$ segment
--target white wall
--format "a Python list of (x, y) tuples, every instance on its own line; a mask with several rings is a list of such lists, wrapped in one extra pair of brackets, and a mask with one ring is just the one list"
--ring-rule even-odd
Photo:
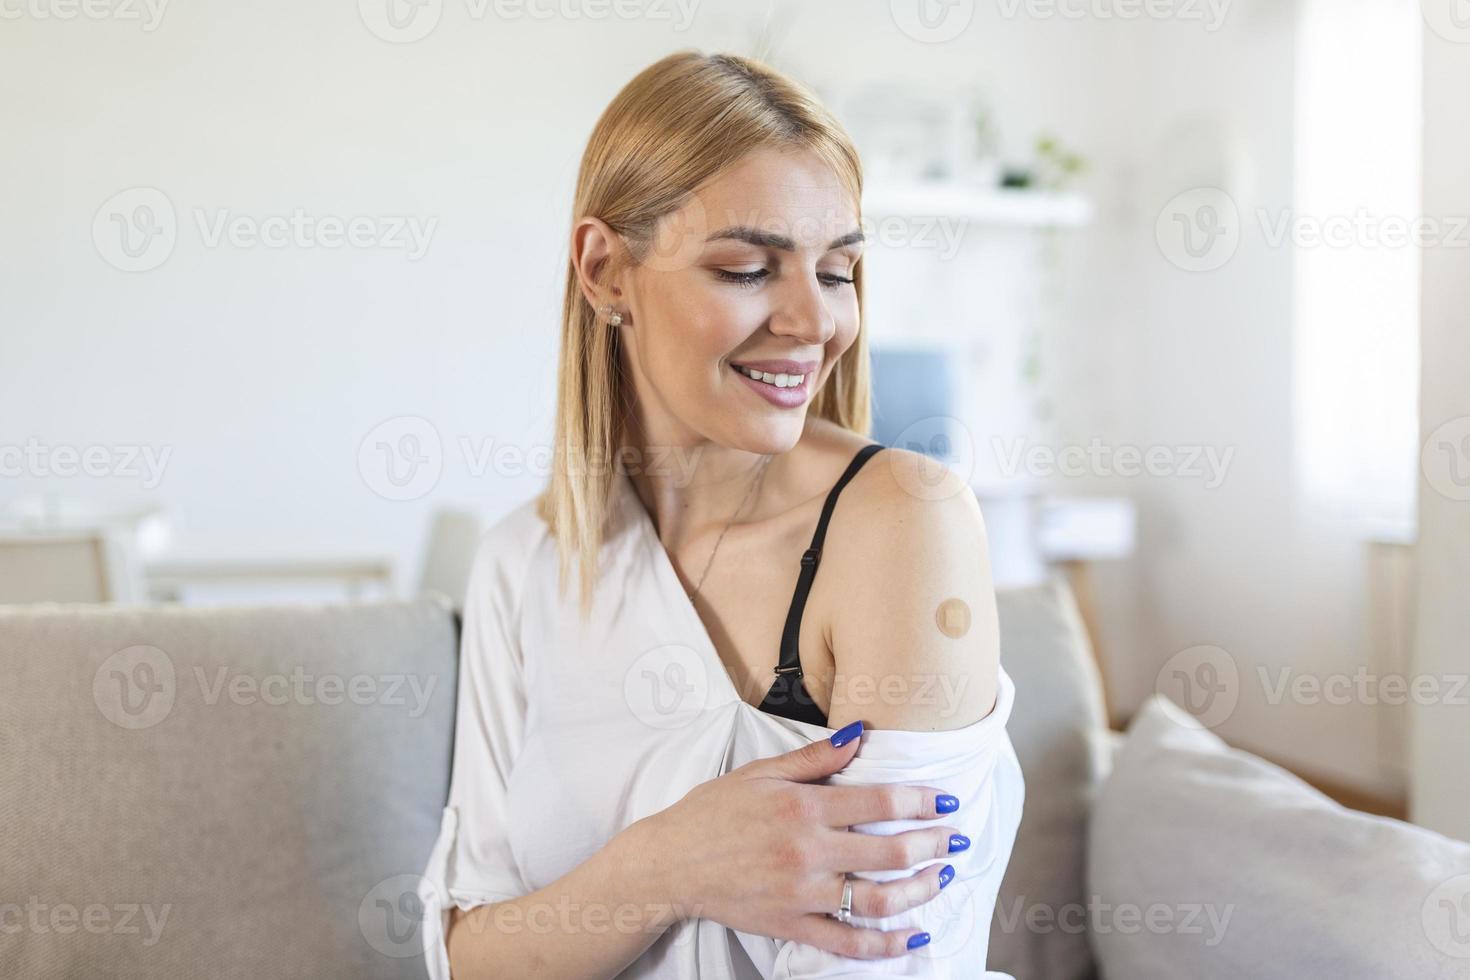
[[(1423, 265), (1423, 315), (1421, 397), (1422, 428), (1426, 442), (1420, 490), (1420, 532), (1417, 553), (1420, 596), (1414, 673), (1433, 678), (1462, 678), (1470, 673), (1470, 612), (1465, 599), (1470, 580), (1470, 320), (1470, 258), (1465, 251), (1440, 248), (1426, 252)], [(1427, 215), (1470, 216), (1470, 184), (1466, 180), (1465, 160), (1470, 159), (1470, 113), (1463, 96), (1470, 87), (1470, 35), (1455, 43), (1428, 29), (1425, 34), (1424, 209)], [(1411, 732), (1410, 818), (1449, 835), (1470, 841), (1470, 714), (1462, 703), (1439, 702), (1415, 707)]]
[[(169, 6), (155, 31), (122, 21), (11, 20), (0, 36), (0, 106), (4, 235), (0, 237), (0, 443), (168, 447), (173, 454), (157, 495), (177, 511), (179, 542), (192, 548), (286, 546), (387, 551), (413, 572), (432, 505), (467, 502), (492, 517), (532, 493), (538, 476), (473, 472), (459, 441), (532, 449), (548, 440), (565, 227), (579, 150), (604, 103), (638, 68), (679, 47), (746, 50), (764, 5), (705, 0), (686, 29), (651, 21), (474, 17), (468, 0), (446, 0), (438, 28), (418, 43), (388, 44), (367, 30), (354, 4), (204, 2)], [(1032, 16), (1025, 5), (977, 4), (973, 23), (954, 41), (920, 44), (899, 30), (886, 3), (806, 0), (776, 4), (793, 22), (772, 60), (821, 89), (893, 79), (949, 90), (985, 86), (1011, 158), (1024, 159), (1036, 134), (1049, 130), (1090, 156), (1098, 221), (1069, 239), (1045, 365), (1063, 442), (1234, 447), (1227, 481), (1214, 490), (1191, 478), (1057, 480), (1058, 491), (1124, 491), (1141, 501), (1142, 543), (1137, 559), (1103, 570), (1104, 625), (1115, 662), (1115, 706), (1128, 711), (1152, 690), (1158, 669), (1177, 651), (1208, 642), (1228, 649), (1248, 677), (1256, 665), (1345, 666), (1362, 657), (1362, 576), (1355, 542), (1297, 510), (1291, 491), (1291, 257), (1247, 234), (1232, 262), (1210, 274), (1187, 273), (1166, 261), (1153, 232), (1167, 200), (1200, 183), (1225, 182), (1243, 208), (1290, 203), (1292, 27), (1290, 3), (1236, 0), (1219, 23)], [(438, 222), (423, 258), (372, 249), (206, 247), (194, 222), (195, 208), (261, 217), (300, 210), (316, 216), (405, 215)], [(1375, 780), (1371, 720), (1351, 712), (1268, 707), (1247, 690), (1221, 732), (1323, 771)], [(93, 216), (113, 194), (138, 186), (162, 189), (179, 216), (179, 240), (168, 260), (152, 271), (124, 273), (104, 262), (92, 240)], [(359, 446), (379, 422), (402, 415), (426, 419), (443, 439), (442, 474), (432, 494), (402, 502), (374, 493), (358, 467)], [(7, 496), (54, 488), (137, 496), (137, 479), (44, 479), (6, 480)]]

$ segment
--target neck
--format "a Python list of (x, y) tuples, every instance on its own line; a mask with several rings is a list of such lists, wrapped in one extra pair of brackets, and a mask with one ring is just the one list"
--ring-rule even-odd
[[(668, 548), (708, 532), (717, 533), (739, 513), (741, 520), (750, 520), (759, 511), (759, 502), (781, 462), (781, 456), (736, 449), (703, 439), (693, 439), (678, 443), (637, 438), (631, 432), (625, 444), (630, 450), (626, 464), (628, 478), (645, 508), (651, 516), (660, 539)], [(751, 490), (757, 479), (763, 484), (760, 494)]]

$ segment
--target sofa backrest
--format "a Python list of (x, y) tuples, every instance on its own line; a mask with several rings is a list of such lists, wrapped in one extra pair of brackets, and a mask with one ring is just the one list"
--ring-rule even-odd
[[(136, 608), (56, 605), (0, 608), (0, 924), (22, 923), (21, 930), (0, 929), (0, 961), (13, 976), (422, 978), (415, 887), (439, 828), (452, 748), (457, 652), (457, 623), (446, 603), (423, 600), (242, 609)], [(1050, 584), (999, 593), (1002, 658), (1018, 689), (1009, 729), (1026, 778), (1026, 807), (992, 928), (990, 967), (1016, 976), (1074, 980), (1092, 975), (1086, 936), (1058, 918), (1082, 903), (1086, 809), (1102, 771), (1100, 688), (1082, 628), (1066, 587)]]
[(1070, 590), (1059, 580), (1032, 587), (999, 591), (997, 599), (1001, 634), (1001, 662), (1016, 685), (1016, 697), (1008, 729), (1025, 777), (1025, 804), (1011, 859), (1000, 890), (992, 928), (988, 967), (1022, 979), (1085, 980), (1097, 974), (1086, 928), (1088, 903), (1085, 889), (1086, 833), (1090, 805), (1109, 767), (1111, 751), (1097, 665)]
[(447, 792), (455, 692), (456, 622), (443, 602), (422, 601), (243, 609), (148, 608), (48, 605), (0, 610), (0, 912), (0, 942), (0, 974), (19, 977), (422, 978), (420, 951), (405, 937), (416, 876), (425, 866)]

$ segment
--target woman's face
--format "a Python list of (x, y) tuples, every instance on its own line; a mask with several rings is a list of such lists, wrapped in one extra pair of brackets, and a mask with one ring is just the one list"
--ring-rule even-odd
[(853, 200), (828, 167), (809, 151), (755, 150), (695, 194), (685, 207), (661, 220), (651, 251), (627, 276), (623, 297), (632, 324), (620, 328), (644, 426), (685, 444), (702, 440), (760, 454), (790, 450), (801, 436), (810, 401), (858, 334), (859, 314), (853, 275), (863, 244)]

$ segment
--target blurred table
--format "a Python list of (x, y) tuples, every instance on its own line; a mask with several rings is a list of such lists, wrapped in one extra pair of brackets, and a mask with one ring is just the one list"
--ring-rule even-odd
[(242, 587), (246, 589), (284, 585), (341, 586), (349, 600), (359, 599), (373, 589), (389, 595), (393, 590), (394, 568), (392, 559), (382, 555), (264, 554), (227, 554), (193, 555), (164, 553), (150, 559), (143, 565), (148, 592), (155, 601), (181, 601), (192, 587)]

